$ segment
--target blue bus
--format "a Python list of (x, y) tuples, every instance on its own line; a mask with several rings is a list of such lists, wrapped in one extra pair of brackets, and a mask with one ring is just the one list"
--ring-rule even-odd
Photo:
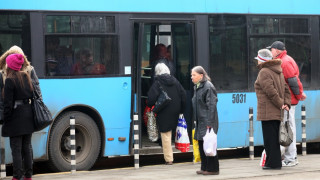
[[(253, 59), (259, 49), (266, 47), (276, 40), (285, 42), (288, 52), (296, 61), (300, 69), (300, 78), (308, 97), (306, 101), (300, 102), (296, 109), (297, 142), (301, 142), (300, 107), (303, 103), (307, 110), (307, 142), (319, 142), (320, 104), (320, 50), (320, 2), (316, 0), (284, 0), (280, 1), (272, 0), (265, 2), (246, 0), (241, 1), (201, 0), (181, 0), (155, 2), (146, 0), (134, 1), (129, 0), (109, 1), (98, 0), (90, 1), (41, 1), (31, 0), (27, 1), (17, 0), (8, 1), (0, 0), (0, 50), (1, 54), (15, 44), (21, 47), (34, 67), (39, 78), (44, 100), (53, 115), (54, 121), (52, 125), (41, 131), (34, 133), (32, 141), (35, 161), (47, 161), (52, 169), (58, 171), (66, 171), (70, 169), (70, 147), (69, 120), (70, 116), (76, 116), (76, 133), (77, 169), (82, 170), (90, 169), (99, 157), (110, 157), (122, 155), (132, 155), (133, 143), (133, 114), (138, 112), (140, 125), (140, 154), (157, 153), (161, 149), (159, 145), (148, 141), (143, 115), (147, 91), (151, 84), (150, 69), (154, 48), (158, 43), (167, 46), (176, 67), (176, 76), (187, 92), (187, 108), (184, 114), (190, 131), (192, 127), (191, 116), (191, 98), (193, 94), (193, 87), (190, 77), (190, 69), (196, 65), (202, 65), (209, 73), (218, 91), (219, 130), (218, 139), (218, 148), (248, 147), (249, 143), (249, 128), (248, 115), (249, 107), (253, 107), (255, 115), (257, 103), (253, 85), (257, 75), (256, 63)], [(263, 145), (261, 126), (260, 122), (254, 121), (255, 146)], [(5, 159), (7, 164), (12, 162), (8, 139), (5, 139), (6, 147)]]

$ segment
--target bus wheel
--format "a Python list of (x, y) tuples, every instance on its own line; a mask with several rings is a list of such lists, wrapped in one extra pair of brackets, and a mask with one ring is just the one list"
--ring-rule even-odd
[(71, 159), (70, 154), (70, 116), (75, 116), (76, 126), (75, 125), (76, 137), (76, 170), (88, 170), (93, 166), (99, 155), (101, 146), (101, 139), (98, 127), (94, 121), (91, 117), (81, 112), (74, 111), (64, 113), (57, 118), (52, 127), (50, 132), (49, 139), (48, 149), (49, 159), (49, 164), (52, 170), (57, 171), (68, 171), (72, 169), (70, 163)]

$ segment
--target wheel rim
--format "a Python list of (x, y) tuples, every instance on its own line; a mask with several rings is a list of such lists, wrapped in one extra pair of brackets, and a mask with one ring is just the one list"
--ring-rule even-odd
[[(80, 163), (85, 160), (88, 156), (91, 148), (92, 140), (90, 134), (90, 133), (84, 126), (80, 125), (76, 125), (75, 129), (76, 135), (75, 134), (76, 140), (76, 163)], [(60, 139), (60, 153), (63, 159), (69, 163), (71, 162), (70, 149), (71, 149), (70, 140), (70, 128), (66, 128)]]

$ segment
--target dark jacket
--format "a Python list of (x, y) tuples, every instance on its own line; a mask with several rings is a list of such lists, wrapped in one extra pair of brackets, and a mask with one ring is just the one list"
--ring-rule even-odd
[(198, 140), (202, 140), (205, 135), (207, 130), (207, 126), (211, 126), (216, 134), (218, 133), (218, 122), (217, 101), (218, 103), (217, 93), (215, 88), (213, 84), (209, 81), (203, 81), (205, 82), (201, 82), (198, 88), (195, 86), (194, 95), (192, 99), (193, 113), (193, 122), (196, 122), (194, 139)]
[(157, 76), (155, 77), (155, 81), (152, 85), (148, 93), (148, 106), (151, 107), (154, 105), (161, 91), (159, 86), (161, 85), (164, 91), (167, 92), (168, 96), (172, 99), (169, 104), (165, 107), (159, 112), (158, 113), (156, 119), (157, 119), (157, 123), (160, 132), (167, 132), (176, 128), (179, 116), (179, 114), (183, 112), (185, 108), (186, 98), (186, 93), (182, 86), (178, 81), (177, 79), (172, 76), (167, 74), (162, 74), (164, 75)]
[(282, 73), (281, 60), (270, 60), (259, 65), (260, 71), (254, 85), (258, 103), (257, 116), (257, 120), (283, 120), (283, 114), (282, 105), (287, 104), (290, 108), (291, 102), (291, 97), (290, 92), (288, 86), (285, 81), (285, 79)]
[[(32, 109), (31, 104), (27, 103), (31, 100), (33, 96), (33, 92), (29, 85), (27, 81), (27, 76), (25, 75), (23, 76), (24, 88), (19, 84), (17, 79), (8, 78), (5, 80), (4, 93), (4, 123), (2, 127), (2, 136), (6, 137), (10, 137), (23, 135), (30, 134), (34, 132), (34, 128), (33, 113)], [(18, 100), (24, 100), (25, 103), (15, 106), (15, 102)]]
[[(40, 97), (42, 100), (42, 94), (40, 88), (39, 81), (35, 71), (33, 67), (30, 65), (25, 68), (24, 72), (28, 73), (31, 77), (32, 82), (34, 85), (34, 89)], [(3, 122), (3, 99), (2, 90), (0, 90), (0, 123), (1, 125)], [(6, 74), (4, 70), (0, 70), (1, 76), (0, 81), (1, 81), (0, 85), (0, 89), (3, 89), (4, 87), (5, 82), (6, 78)]]
[(294, 105), (298, 104), (299, 100), (302, 98), (303, 90), (303, 86), (299, 78), (299, 68), (293, 58), (288, 55), (286, 50), (279, 54), (277, 58), (280, 58), (282, 62), (281, 66), (283, 71), (283, 74), (288, 85), (291, 93), (291, 104)]

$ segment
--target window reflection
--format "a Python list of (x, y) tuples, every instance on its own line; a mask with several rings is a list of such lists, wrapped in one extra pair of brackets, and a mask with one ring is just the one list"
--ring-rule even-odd
[(31, 52), (31, 45), (30, 20), (29, 13), (25, 12), (1, 12), (0, 15), (0, 56), (7, 50), (14, 45), (16, 45), (22, 48), (29, 61), (32, 61)]
[(115, 17), (113, 16), (47, 16), (46, 20), (47, 28), (47, 33), (114, 33), (115, 31)]
[(253, 59), (256, 55), (258, 50), (266, 47), (273, 43), (273, 42), (278, 40), (283, 42), (285, 43), (288, 55), (292, 57), (296, 62), (299, 68), (300, 74), (300, 79), (304, 87), (308, 87), (310, 86), (311, 78), (311, 49), (310, 44), (311, 44), (309, 36), (296, 36), (294, 37), (279, 37), (275, 38), (275, 37), (271, 38), (261, 37), (251, 37), (250, 40), (250, 61), (249, 59), (250, 77), (253, 77), (250, 81), (250, 87), (253, 87), (254, 82), (255, 82), (258, 71), (258, 70), (256, 66), (257, 61)]
[(301, 33), (305, 33), (305, 34), (309, 33), (308, 28), (308, 19), (285, 18), (281, 18), (261, 17), (253, 17), (249, 19), (251, 23), (250, 26), (250, 33), (253, 34), (284, 34)]
[(118, 65), (117, 36), (89, 37), (67, 37), (51, 36), (47, 36), (46, 41), (46, 72), (47, 76), (64, 76), (93, 75), (116, 74), (118, 73)]
[(247, 31), (246, 20), (245, 16), (223, 15), (218, 15), (209, 17), (210, 45), (210, 74), (214, 84), (218, 90), (243, 90), (248, 88), (247, 61)]

